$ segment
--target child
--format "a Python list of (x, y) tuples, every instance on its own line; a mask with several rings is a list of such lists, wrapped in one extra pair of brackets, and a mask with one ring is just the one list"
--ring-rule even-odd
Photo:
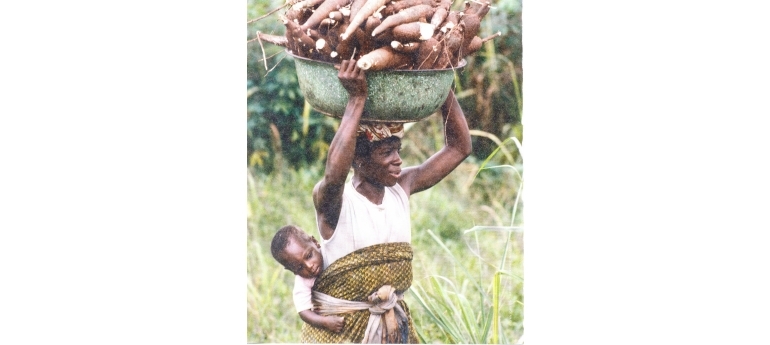
[(320, 249), (320, 245), (315, 238), (310, 236), (299, 228), (293, 225), (283, 226), (274, 236), (271, 245), (271, 252), (274, 258), (285, 268), (295, 274), (295, 280), (293, 292), (293, 297), (296, 310), (303, 321), (315, 327), (322, 328), (337, 333), (341, 332), (345, 318), (331, 315), (327, 316), (319, 315), (312, 310), (311, 291), (317, 277), (321, 274), (323, 267), (323, 259)]

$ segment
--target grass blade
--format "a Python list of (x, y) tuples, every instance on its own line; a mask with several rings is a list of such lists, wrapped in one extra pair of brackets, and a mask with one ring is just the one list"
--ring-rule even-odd
[[(427, 232), (435, 241), (447, 254), (451, 259), (453, 263), (457, 263), (458, 261), (452, 253), (440, 239), (431, 230), (427, 230)], [(473, 276), (469, 270), (463, 265), (459, 265), (467, 276)], [(483, 289), (478, 281), (473, 281), (479, 291), (483, 293), (484, 289)], [(483, 297), (482, 295), (482, 300), (484, 300)]]
[(450, 331), (450, 327), (446, 323), (445, 319), (441, 316), (445, 314), (443, 313), (433, 304), (428, 302), (428, 299), (423, 297), (417, 290), (422, 290), (423, 294), (427, 297), (428, 295), (424, 288), (423, 289), (419, 283), (414, 283), (412, 287), (409, 291), (417, 298), (418, 302), (428, 314), (429, 317), (436, 323), (438, 327), (451, 342), (456, 343), (456, 339)]
[(496, 272), (494, 276), (493, 291), (493, 301), (492, 324), (492, 337), (491, 344), (499, 344), (500, 342), (499, 336), (500, 332), (499, 327), (499, 317), (500, 319), (499, 310), (500, 288), (500, 273)]
[(302, 130), (303, 138), (307, 136), (309, 129), (310, 115), (311, 107), (310, 103), (306, 100), (305, 99), (302, 115), (303, 122), (302, 126)]

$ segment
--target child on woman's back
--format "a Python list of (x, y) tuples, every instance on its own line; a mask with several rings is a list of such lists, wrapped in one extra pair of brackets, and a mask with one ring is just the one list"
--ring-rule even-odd
[(303, 321), (313, 326), (326, 329), (333, 332), (341, 332), (345, 318), (331, 315), (327, 316), (320, 315), (313, 311), (313, 305), (311, 299), (311, 291), (316, 279), (321, 273), (323, 269), (323, 259), (320, 249), (320, 245), (315, 238), (310, 236), (295, 225), (288, 225), (283, 227), (274, 235), (271, 245), (271, 252), (274, 258), (285, 268), (295, 274), (295, 280), (293, 292), (293, 297), (296, 310)]

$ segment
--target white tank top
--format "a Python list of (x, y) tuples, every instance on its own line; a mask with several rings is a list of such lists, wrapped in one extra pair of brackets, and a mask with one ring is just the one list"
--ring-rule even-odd
[(409, 198), (399, 184), (389, 187), (385, 187), (385, 193), (381, 205), (375, 205), (355, 189), (351, 182), (345, 184), (340, 215), (337, 226), (331, 238), (327, 240), (322, 240), (322, 245), (324, 268), (328, 267), (334, 261), (356, 250), (376, 244), (398, 242), (404, 242), (411, 243), (411, 230)]

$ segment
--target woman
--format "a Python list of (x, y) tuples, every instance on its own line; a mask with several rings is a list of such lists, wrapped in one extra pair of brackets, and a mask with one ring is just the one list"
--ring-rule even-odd
[[(324, 178), (314, 187), (313, 196), (318, 228), (323, 241), (325, 271), (316, 283), (314, 297), (328, 313), (340, 312), (347, 305), (356, 310), (348, 301), (368, 304), (370, 308), (346, 314), (342, 335), (324, 334), (318, 330), (303, 328), (303, 342), (360, 342), (365, 338), (373, 342), (417, 342), (406, 305), (402, 299), (403, 293), (411, 284), (411, 232), (408, 196), (434, 186), (458, 166), (471, 153), (471, 140), (464, 114), (451, 90), (441, 110), (445, 125), (445, 147), (418, 166), (403, 168), (399, 153), (403, 131), (398, 125), (385, 126), (362, 123), (361, 119), (367, 95), (367, 85), (364, 72), (356, 66), (355, 60), (341, 62), (338, 78), (350, 97), (338, 130), (329, 147)], [(351, 183), (345, 184), (351, 166), (354, 172)], [(384, 327), (377, 328), (378, 320)]]

